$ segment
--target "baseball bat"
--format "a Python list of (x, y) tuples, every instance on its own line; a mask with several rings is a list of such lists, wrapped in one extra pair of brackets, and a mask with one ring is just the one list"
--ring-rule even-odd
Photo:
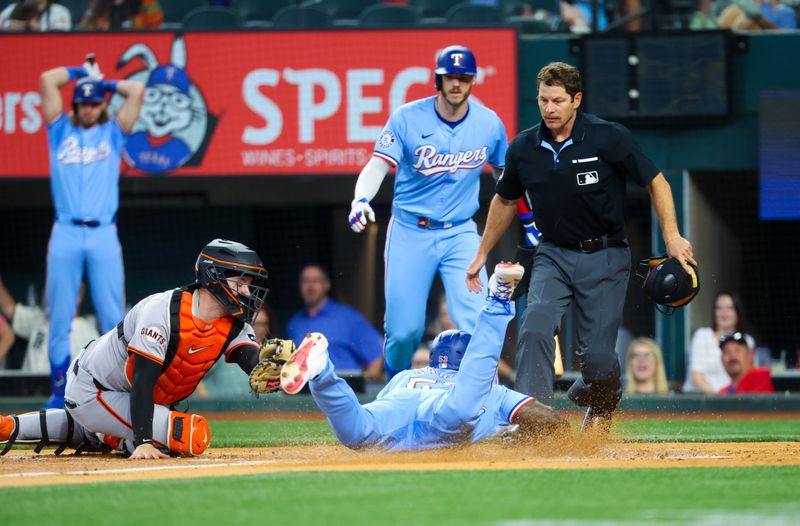
[(554, 371), (555, 377), (560, 377), (564, 374), (564, 370), (563, 361), (559, 341), (557, 336), (554, 336), (555, 346)]

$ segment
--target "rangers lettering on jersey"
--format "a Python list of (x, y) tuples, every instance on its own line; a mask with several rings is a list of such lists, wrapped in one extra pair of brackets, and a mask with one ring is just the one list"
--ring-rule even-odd
[(85, 146), (81, 147), (77, 138), (73, 136), (69, 136), (64, 140), (59, 149), (57, 156), (58, 161), (65, 164), (88, 164), (108, 158), (111, 153), (111, 147), (107, 141), (100, 142), (97, 147)]
[(488, 158), (487, 153), (488, 147), (485, 146), (479, 149), (446, 154), (438, 153), (437, 148), (433, 145), (422, 145), (416, 149), (414, 153), (418, 158), (413, 167), (417, 172), (426, 177), (447, 172), (454, 173), (459, 170), (464, 169), (470, 170), (479, 168), (485, 164)]

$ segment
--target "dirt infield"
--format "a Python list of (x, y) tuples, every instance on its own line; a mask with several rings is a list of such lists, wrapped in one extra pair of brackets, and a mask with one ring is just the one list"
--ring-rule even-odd
[(800, 465), (800, 442), (736, 443), (628, 443), (578, 435), (571, 440), (530, 445), (505, 445), (497, 442), (431, 452), (389, 453), (377, 451), (352, 451), (340, 446), (310, 446), (240, 449), (211, 449), (199, 458), (135, 461), (111, 455), (54, 456), (49, 451), (37, 456), (26, 450), (13, 450), (0, 460), (0, 487), (95, 483), (110, 481), (127, 481), (305, 471), (428, 470), (566, 469), (609, 468), (720, 467), (786, 465)]

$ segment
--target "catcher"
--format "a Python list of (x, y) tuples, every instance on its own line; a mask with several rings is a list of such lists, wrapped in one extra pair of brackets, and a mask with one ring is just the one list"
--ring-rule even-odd
[(117, 450), (130, 455), (131, 459), (200, 455), (208, 446), (212, 437), (207, 421), (202, 416), (173, 410), (174, 404), (188, 397), (215, 362), (222, 357), (249, 373), (262, 358), (275, 353), (280, 344), (291, 354), (291, 342), (265, 341), (259, 349), (251, 324), (263, 303), (268, 291), (265, 285), (267, 273), (258, 255), (243, 244), (217, 239), (204, 247), (196, 261), (196, 283), (152, 295), (137, 303), (115, 328), (87, 345), (70, 365), (67, 377), (65, 409), (56, 409), (0, 418), (0, 442), (6, 442), (2, 455), (15, 443), (37, 444), (37, 454), (45, 445), (58, 445), (57, 454), (69, 446), (79, 450), (102, 451)]

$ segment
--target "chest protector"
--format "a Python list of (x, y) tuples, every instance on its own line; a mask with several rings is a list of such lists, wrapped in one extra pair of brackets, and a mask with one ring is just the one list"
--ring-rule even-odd
[[(228, 316), (216, 319), (208, 330), (202, 330), (195, 325), (192, 314), (192, 293), (196, 287), (190, 286), (174, 290), (170, 304), (170, 330), (169, 341), (162, 371), (154, 387), (154, 403), (161, 405), (170, 405), (186, 398), (192, 394), (205, 374), (224, 353), (231, 341), (239, 334), (243, 327), (243, 323)], [(128, 377), (132, 377), (132, 360), (128, 360)]]

